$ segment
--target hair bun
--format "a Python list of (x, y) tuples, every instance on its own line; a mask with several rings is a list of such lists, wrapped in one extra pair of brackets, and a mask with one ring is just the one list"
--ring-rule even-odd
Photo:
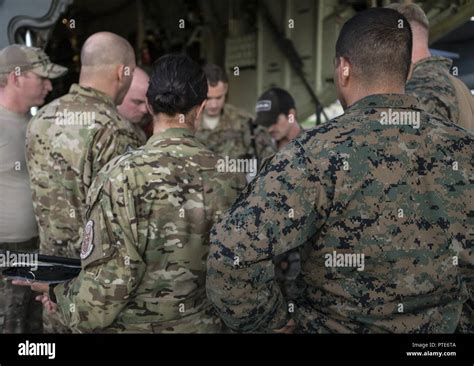
[(153, 66), (153, 72), (150, 79), (149, 87), (147, 91), (147, 99), (152, 109), (155, 114), (162, 113), (172, 116), (179, 114), (187, 114), (193, 107), (197, 106), (207, 98), (207, 80), (199, 65), (187, 56), (180, 54), (175, 55), (165, 55), (155, 62)]
[(155, 101), (164, 106), (177, 106), (181, 105), (184, 101), (182, 97), (179, 95), (171, 91), (165, 91), (165, 92), (157, 94), (155, 97)]

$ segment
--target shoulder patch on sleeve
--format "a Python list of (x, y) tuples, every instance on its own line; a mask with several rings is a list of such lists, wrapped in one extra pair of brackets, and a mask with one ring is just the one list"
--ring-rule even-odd
[(93, 227), (94, 229), (94, 222), (93, 220), (89, 220), (86, 224), (84, 228), (83, 240), (82, 243), (80, 256), (82, 260), (83, 260), (89, 257), (92, 252), (94, 248), (93, 240), (94, 232)]

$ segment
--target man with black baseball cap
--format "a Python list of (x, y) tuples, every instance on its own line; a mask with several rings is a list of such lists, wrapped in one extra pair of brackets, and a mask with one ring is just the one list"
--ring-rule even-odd
[[(67, 68), (52, 63), (44, 51), (38, 48), (14, 44), (6, 47), (0, 51), (0, 208), (0, 249), (11, 255), (16, 252), (31, 252), (39, 250), (38, 231), (34, 213), (28, 173), (25, 157), (25, 137), (27, 125), (31, 117), (29, 113), (30, 108), (44, 104), (45, 98), (52, 89), (51, 80), (66, 74)], [(14, 286), (0, 275), (0, 333), (37, 333), (42, 331), (41, 304), (34, 300), (35, 294), (28, 288)]]
[(290, 94), (285, 90), (280, 88), (274, 87), (263, 93), (258, 100), (256, 106), (256, 124), (266, 127), (272, 138), (276, 141), (278, 150), (279, 150), (289, 142), (300, 135), (302, 130), (296, 119), (296, 109), (294, 100)]
[[(278, 150), (280, 150), (292, 140), (300, 135), (303, 131), (296, 119), (296, 111), (295, 102), (292, 96), (286, 90), (276, 87), (272, 87), (261, 95), (256, 104), (256, 124), (268, 129), (269, 133), (275, 141)], [(275, 270), (275, 275), (281, 288), (282, 292), (287, 300), (292, 300), (295, 296), (297, 291), (295, 283), (296, 278), (300, 272), (301, 266), (299, 249), (296, 249), (282, 254), (274, 258)]]

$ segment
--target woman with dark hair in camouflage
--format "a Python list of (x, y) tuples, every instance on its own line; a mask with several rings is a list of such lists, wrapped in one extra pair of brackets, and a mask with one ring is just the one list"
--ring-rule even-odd
[(219, 332), (222, 325), (206, 297), (205, 287), (206, 269), (210, 231), (213, 224), (232, 203), (245, 181), (245, 176), (216, 171), (217, 157), (194, 137), (200, 115), (205, 105), (207, 93), (207, 81), (199, 66), (186, 55), (167, 55), (159, 59), (154, 65), (147, 96), (147, 105), (153, 117), (154, 134), (142, 148), (127, 153), (113, 160), (103, 168), (89, 191), (87, 212), (81, 251), (82, 271), (76, 279), (49, 289), (49, 295), (43, 295), (43, 301), (48, 308), (61, 312), (65, 321), (75, 332)]

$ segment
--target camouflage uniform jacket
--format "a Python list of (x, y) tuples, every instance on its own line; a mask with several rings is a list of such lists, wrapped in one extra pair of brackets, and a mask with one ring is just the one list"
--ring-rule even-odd
[[(382, 94), (367, 96), (348, 108), (342, 116), (306, 132), (288, 145), (263, 167), (219, 223), (212, 228), (207, 281), (208, 295), (227, 325), (236, 331), (267, 331), (284, 326), (290, 316), (296, 320), (298, 332), (359, 332), (453, 332), (459, 320), (462, 305), (467, 299), (469, 286), (472, 294), (473, 263), (472, 239), (474, 203), (473, 170), (473, 150), (474, 136), (451, 122), (429, 115), (417, 107), (416, 98), (406, 95)], [(274, 280), (273, 257), (301, 245), (301, 274), (297, 279), (301, 292), (294, 304), (286, 304)], [(395, 125), (400, 112), (418, 115), (420, 124)], [(469, 269), (463, 278), (460, 268)]]
[(253, 130), (255, 145), (252, 140), (252, 129), (250, 123), (252, 116), (244, 111), (229, 104), (225, 104), (222, 114), (216, 128), (212, 129), (206, 129), (201, 125), (195, 136), (207, 147), (221, 157), (229, 156), (229, 159), (245, 159), (256, 158), (260, 165), (263, 159), (274, 154), (276, 149), (271, 137), (265, 129), (260, 126), (255, 126)]
[(446, 118), (471, 132), (474, 132), (474, 98), (468, 89), (461, 80), (449, 73), (452, 65), (452, 61), (442, 57), (428, 57), (415, 63), (411, 79), (407, 82), (406, 89), (406, 93), (417, 97), (425, 111), (429, 113), (442, 118)]
[(83, 270), (75, 280), (55, 287), (54, 292), (67, 324), (76, 332), (220, 332), (221, 324), (205, 294), (206, 262), (208, 251), (210, 229), (217, 219), (232, 203), (245, 181), (244, 176), (240, 174), (218, 173), (216, 169), (217, 157), (203, 146), (187, 129), (173, 128), (152, 136), (144, 147), (115, 159), (105, 166), (89, 191), (87, 217), (83, 238), (81, 256)]
[(83, 218), (87, 192), (93, 180), (103, 166), (113, 158), (123, 153), (129, 148), (136, 148), (142, 144), (129, 122), (120, 117), (111, 98), (96, 90), (73, 84), (69, 93), (43, 107), (29, 123), (27, 132), (26, 155), (32, 190), (34, 211), (39, 226), (40, 242), (40, 250), (42, 254), (79, 258), (80, 246), (80, 235), (83, 225)]

